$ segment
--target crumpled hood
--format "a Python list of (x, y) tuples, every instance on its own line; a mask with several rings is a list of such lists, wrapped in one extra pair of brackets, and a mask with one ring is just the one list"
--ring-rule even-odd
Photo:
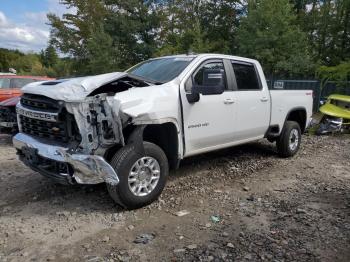
[(67, 102), (73, 102), (82, 100), (92, 92), (99, 87), (103, 85), (111, 82), (121, 78), (128, 74), (124, 72), (115, 72), (111, 73), (93, 76), (82, 77), (50, 81), (30, 83), (22, 88), (22, 93), (27, 93), (41, 95), (57, 100), (61, 100)]

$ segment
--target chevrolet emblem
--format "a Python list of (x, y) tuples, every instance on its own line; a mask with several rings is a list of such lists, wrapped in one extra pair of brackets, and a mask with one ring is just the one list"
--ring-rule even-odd
[(60, 130), (61, 129), (57, 127), (53, 127), (51, 130), (54, 132), (59, 132)]

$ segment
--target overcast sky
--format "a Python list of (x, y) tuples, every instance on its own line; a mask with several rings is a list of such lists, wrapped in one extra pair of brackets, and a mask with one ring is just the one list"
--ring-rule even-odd
[(18, 49), (24, 52), (39, 51), (47, 46), (50, 30), (47, 21), (46, 14), (50, 12), (60, 16), (64, 13), (69, 12), (64, 5), (59, 4), (59, 0), (0, 0), (0, 47), (11, 49)]

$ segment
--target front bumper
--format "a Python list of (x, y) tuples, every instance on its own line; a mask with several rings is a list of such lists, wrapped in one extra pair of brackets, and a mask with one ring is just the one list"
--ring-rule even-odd
[(9, 128), (16, 128), (17, 126), (17, 122), (0, 122), (0, 127)]
[(17, 128), (17, 118), (16, 113), (9, 108), (0, 106), (0, 127), (7, 128)]
[[(68, 148), (47, 143), (45, 143), (23, 133), (19, 133), (13, 137), (14, 147), (18, 150), (21, 160), (35, 171), (52, 178), (61, 183), (66, 180), (68, 183), (89, 184), (96, 184), (105, 182), (111, 185), (116, 185), (119, 183), (119, 179), (115, 171), (106, 161), (103, 157), (95, 155), (77, 154), (68, 152)], [(51, 166), (49, 169), (49, 163), (53, 163), (58, 167), (53, 171)]]

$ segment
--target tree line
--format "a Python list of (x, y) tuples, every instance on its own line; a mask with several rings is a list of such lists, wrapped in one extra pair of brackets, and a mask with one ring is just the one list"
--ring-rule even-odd
[(46, 49), (37, 54), (38, 53), (30, 53), (26, 54), (17, 50), (11, 50), (3, 48), (0, 48), (0, 72), (7, 73), (12, 69), (16, 70), (18, 75), (27, 75), (40, 76), (59, 77), (70, 76), (72, 72), (73, 68), (73, 60), (70, 58), (60, 58), (57, 53), (56, 49), (50, 44)]
[[(62, 4), (77, 11), (73, 14), (68, 12), (61, 17), (54, 14), (47, 15), (51, 29), (50, 45), (38, 58), (44, 67), (59, 76), (96, 74), (123, 70), (145, 59), (162, 55), (180, 54), (192, 52), (197, 53), (212, 52), (257, 58), (262, 64), (267, 77), (291, 77), (304, 78), (323, 77), (350, 80), (350, 0), (178, 0), (65, 0), (60, 0)], [(45, 56), (50, 57), (48, 48), (53, 52), (57, 50), (68, 57), (64, 59), (57, 58), (50, 62), (44, 62)]]

